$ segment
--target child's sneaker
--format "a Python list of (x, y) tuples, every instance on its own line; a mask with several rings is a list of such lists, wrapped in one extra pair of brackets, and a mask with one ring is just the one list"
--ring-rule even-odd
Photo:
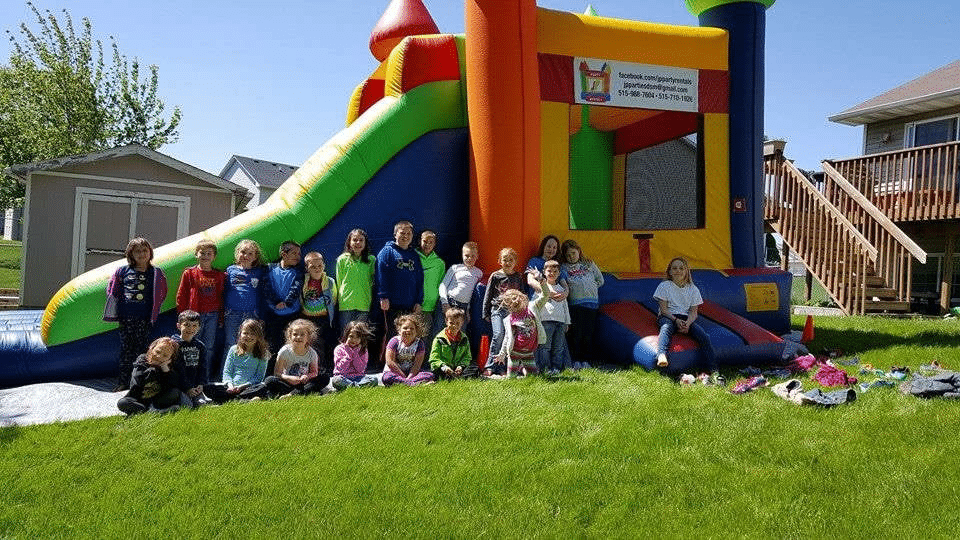
[(696, 381), (695, 375), (689, 374), (684, 374), (680, 377), (679, 382), (683, 385), (693, 385)]
[(726, 386), (726, 381), (724, 377), (717, 371), (713, 371), (710, 376), (710, 379), (713, 384), (717, 386)]
[(657, 356), (657, 367), (663, 368), (668, 367), (669, 363), (666, 354), (660, 352)]

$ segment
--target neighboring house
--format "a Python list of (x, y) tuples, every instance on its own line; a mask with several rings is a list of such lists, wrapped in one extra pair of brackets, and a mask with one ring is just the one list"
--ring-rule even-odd
[(878, 95), (828, 118), (835, 123), (864, 126), (863, 155), (851, 158), (824, 161), (823, 183), (813, 190), (799, 180), (803, 175), (779, 153), (765, 157), (765, 220), (771, 228), (782, 235), (792, 250), (798, 250), (806, 265), (844, 310), (855, 314), (867, 311), (945, 311), (960, 302), (960, 263), (957, 246), (960, 229), (960, 59)]
[(285, 181), (295, 172), (298, 167), (259, 159), (233, 155), (224, 167), (219, 176), (232, 183), (246, 187), (253, 194), (245, 209), (252, 208), (261, 204)]
[(24, 183), (26, 187), (23, 226), (24, 245), (22, 267), (21, 304), (26, 307), (43, 307), (62, 285), (82, 272), (122, 258), (128, 239), (142, 235), (156, 247), (206, 229), (233, 217), (235, 208), (246, 203), (250, 196), (247, 189), (143, 146), (132, 144), (123, 147), (9, 167), (4, 172)]
[[(889, 215), (928, 255), (926, 264), (913, 264), (911, 294), (915, 300), (941, 304), (942, 311), (960, 302), (960, 264), (956, 242), (960, 227), (954, 220), (960, 215), (957, 209), (958, 179), (957, 143), (960, 139), (960, 59), (830, 117), (831, 121), (848, 125), (864, 125), (863, 155), (883, 154), (888, 161), (900, 161), (897, 171), (888, 170), (871, 184), (872, 194)], [(906, 207), (907, 206), (945, 206), (945, 212), (926, 212), (921, 208)], [(914, 201), (908, 202), (904, 196), (914, 195)]]
[(23, 207), (16, 207), (3, 210), (0, 214), (0, 231), (2, 231), (2, 239), (7, 240), (19, 241), (22, 240), (22, 227)]

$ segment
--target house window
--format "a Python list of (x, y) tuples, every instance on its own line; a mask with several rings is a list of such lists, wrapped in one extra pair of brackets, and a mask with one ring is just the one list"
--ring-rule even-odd
[(958, 124), (960, 124), (960, 116), (952, 116), (914, 122), (906, 124), (905, 147), (909, 148), (914, 147), (950, 142), (958, 140)]

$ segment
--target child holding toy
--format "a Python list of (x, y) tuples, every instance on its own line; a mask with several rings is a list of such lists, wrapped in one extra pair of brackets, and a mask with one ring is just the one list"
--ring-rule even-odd
[(425, 353), (425, 348), (421, 339), (422, 330), (418, 316), (413, 315), (402, 315), (396, 319), (394, 324), (398, 333), (388, 342), (385, 352), (385, 367), (382, 377), (383, 385), (388, 386), (399, 383), (411, 386), (432, 382), (434, 378), (433, 373), (428, 370), (422, 370)]
[(525, 282), (523, 274), (516, 270), (517, 254), (514, 248), (502, 248), (498, 258), (501, 268), (490, 275), (484, 297), (482, 317), (491, 323), (492, 331), (489, 356), (484, 367), (483, 376), (500, 375), (506, 374), (506, 366), (499, 354), (503, 342), (504, 330), (504, 320), (509, 314), (506, 306), (502, 305), (501, 296), (509, 290), (525, 291)]
[(217, 253), (217, 245), (209, 240), (200, 240), (195, 249), (197, 265), (184, 270), (176, 296), (177, 309), (180, 313), (190, 310), (198, 313), (200, 325), (198, 338), (204, 345), (204, 369), (211, 370), (203, 376), (206, 380), (212, 374), (219, 373), (219, 362), (215, 364), (213, 360), (217, 329), (222, 325), (222, 318), (225, 273), (214, 269), (212, 265)]
[(270, 398), (283, 397), (320, 392), (329, 382), (329, 375), (319, 373), (317, 352), (311, 346), (316, 337), (317, 327), (307, 319), (296, 319), (289, 324), (286, 330), (286, 344), (278, 351), (274, 374), (264, 381)]
[(590, 368), (588, 358), (595, 352), (593, 346), (593, 337), (599, 306), (598, 290), (604, 283), (603, 275), (595, 264), (584, 256), (580, 247), (574, 240), (568, 239), (561, 245), (562, 270), (566, 271), (569, 288), (568, 301), (570, 308), (571, 323), (569, 344), (574, 368)]
[(700, 349), (706, 358), (713, 384), (723, 385), (725, 381), (719, 373), (714, 349), (707, 334), (697, 322), (698, 316), (698, 308), (704, 301), (698, 288), (692, 281), (689, 265), (683, 257), (677, 257), (670, 261), (666, 271), (666, 279), (658, 285), (653, 296), (659, 305), (658, 324), (660, 329), (657, 350), (657, 366), (663, 368), (668, 367), (669, 361), (666, 352), (674, 332), (687, 333), (697, 341)]
[(223, 371), (221, 383), (204, 385), (204, 392), (211, 400), (220, 403), (239, 398), (248, 399), (262, 394), (262, 383), (271, 354), (264, 335), (263, 325), (259, 320), (247, 319), (241, 323), (235, 345), (229, 349)]
[[(419, 256), (424, 275), (422, 313), (423, 326), (425, 339), (431, 340), (434, 335), (434, 329), (439, 330), (442, 319), (439, 301), (439, 286), (444, 277), (446, 268), (445, 262), (436, 254), (435, 249), (437, 241), (436, 232), (428, 229), (421, 232), (420, 247), (416, 252)], [(429, 356), (429, 342), (427, 352)]]
[(298, 317), (301, 309), (300, 300), (303, 284), (303, 275), (299, 267), (301, 253), (299, 244), (291, 239), (282, 243), (279, 249), (280, 263), (269, 263), (266, 277), (267, 281), (265, 291), (267, 310), (265, 321), (267, 340), (273, 350), (279, 350), (285, 343), (285, 330), (288, 324)]
[(129, 241), (125, 250), (127, 264), (120, 267), (113, 273), (106, 290), (106, 301), (103, 316), (104, 321), (118, 321), (121, 346), (118, 362), (119, 371), (117, 387), (113, 391), (129, 390), (134, 361), (148, 346), (151, 333), (167, 293), (167, 283), (163, 271), (152, 265), (153, 251), (151, 244), (145, 238), (137, 237)]
[(117, 402), (118, 409), (130, 416), (151, 410), (167, 412), (178, 409), (182, 398), (178, 387), (179, 375), (171, 366), (177, 347), (176, 341), (167, 337), (161, 337), (151, 343), (146, 353), (139, 355), (133, 366), (129, 392)]
[(337, 301), (338, 292), (335, 280), (326, 274), (323, 256), (319, 253), (314, 251), (307, 254), (304, 258), (306, 272), (302, 294), (302, 315), (309, 321), (315, 324), (317, 328), (316, 335), (313, 345), (318, 354), (321, 372), (328, 377), (332, 372), (332, 353), (327, 344), (332, 342), (332, 329), (334, 314), (334, 307)]
[(478, 245), (474, 242), (466, 242), (462, 248), (462, 264), (455, 264), (450, 267), (438, 288), (438, 295), (441, 309), (444, 314), (451, 308), (460, 308), (464, 313), (464, 324), (470, 321), (470, 305), (475, 288), (482, 276), (482, 271), (475, 266), (478, 256)]
[[(265, 269), (262, 259), (259, 243), (249, 239), (244, 239), (237, 244), (234, 251), (235, 264), (228, 267), (226, 271), (224, 305), (224, 359), (232, 346), (236, 344), (241, 325), (247, 319), (261, 320), (260, 305), (265, 285)], [(209, 380), (216, 380), (223, 371), (219, 368)], [(218, 359), (214, 366), (208, 366), (209, 371), (220, 367), (221, 363)]]
[[(524, 376), (540, 373), (536, 362), (538, 347), (545, 343), (546, 333), (540, 321), (538, 313), (548, 301), (548, 296), (540, 294), (536, 303), (531, 306), (525, 293), (518, 290), (509, 290), (502, 295), (502, 303), (510, 313), (504, 320), (504, 337), (502, 347), (498, 354), (500, 360), (506, 359), (507, 372), (510, 377)], [(532, 269), (535, 279), (544, 287), (544, 278), (537, 270)]]
[(465, 312), (462, 308), (452, 307), (447, 310), (445, 316), (446, 326), (434, 337), (429, 358), (432, 371), (437, 379), (444, 378), (448, 380), (477, 376), (478, 370), (473, 360), (469, 342), (466, 335), (462, 330), (465, 320)]
[(353, 229), (346, 237), (343, 253), (336, 259), (336, 280), (339, 293), (339, 328), (343, 331), (350, 321), (368, 321), (372, 297), (375, 267), (375, 260), (369, 255), (369, 246), (367, 233), (362, 229)]
[(368, 361), (368, 345), (374, 338), (373, 332), (365, 321), (350, 321), (345, 326), (341, 342), (334, 350), (334, 374), (331, 380), (332, 386), (338, 390), (343, 390), (349, 387), (378, 386), (377, 377), (365, 373)]

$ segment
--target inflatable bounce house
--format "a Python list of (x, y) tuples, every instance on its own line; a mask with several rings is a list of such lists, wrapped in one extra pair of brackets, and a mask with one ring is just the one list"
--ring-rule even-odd
[[(469, 238), (480, 243), (480, 268), (492, 271), (499, 248), (512, 245), (526, 261), (546, 234), (575, 240), (606, 274), (597, 329), (598, 357), (652, 368), (657, 331), (652, 293), (673, 256), (685, 256), (706, 302), (700, 313), (722, 364), (779, 360), (784, 345), (778, 335), (789, 331), (790, 274), (763, 268), (762, 185), (763, 55), (765, 12), (774, 0), (686, 0), (701, 26), (691, 27), (622, 20), (539, 8), (533, 0), (465, 0), (466, 35), (442, 35), (421, 0), (393, 0), (371, 34), (369, 47), (380, 64), (349, 98), (346, 127), (318, 149), (266, 203), (212, 228), (156, 249), (154, 264), (163, 269), (174, 292), (183, 269), (193, 264), (196, 241), (207, 238), (219, 245), (215, 268), (231, 264), (235, 244), (246, 237), (257, 241), (267, 256), (276, 253), (282, 241), (292, 239), (332, 260), (339, 254), (348, 231), (359, 226), (368, 231), (375, 249), (392, 237), (392, 224), (403, 218), (438, 231), (438, 252), (449, 264), (459, 260), (459, 246)], [(84, 273), (62, 287), (43, 312), (7, 312), (0, 350), (0, 386), (115, 374), (118, 340), (115, 324), (102, 322), (106, 283), (121, 260)], [(671, 371), (691, 370), (700, 359), (695, 342), (680, 335), (671, 344)], [(174, 293), (168, 295), (157, 332), (173, 331)]]

